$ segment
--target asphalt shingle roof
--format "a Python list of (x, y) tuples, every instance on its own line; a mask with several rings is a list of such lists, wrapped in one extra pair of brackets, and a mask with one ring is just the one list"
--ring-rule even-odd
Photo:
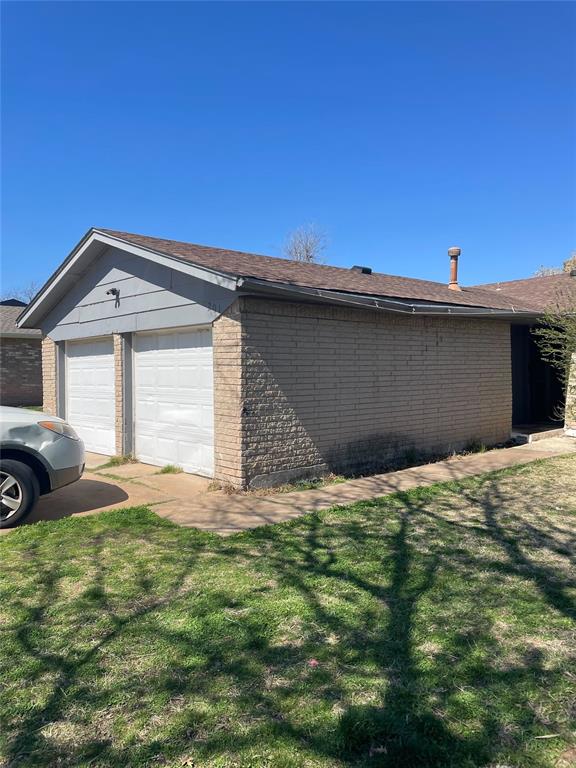
[(567, 272), (563, 272), (558, 274), (503, 282), (486, 284), (475, 286), (476, 289), (493, 291), (519, 301), (528, 302), (542, 311), (559, 304), (563, 306), (576, 305), (576, 277)]
[[(386, 297), (433, 303), (506, 310), (535, 311), (536, 307), (532, 304), (484, 287), (463, 287), (461, 291), (452, 291), (443, 283), (378, 273), (367, 275), (344, 268), (315, 264), (310, 264), (273, 257), (223, 249), (118, 231), (98, 228), (97, 231), (156, 252), (188, 261), (196, 265), (237, 277), (252, 278), (289, 285), (379, 297)], [(448, 261), (445, 268), (448, 273)]]
[(0, 305), (0, 335), (11, 335), (41, 337), (41, 331), (36, 329), (18, 328), (16, 325), (16, 320), (23, 311), (23, 306), (12, 306)]

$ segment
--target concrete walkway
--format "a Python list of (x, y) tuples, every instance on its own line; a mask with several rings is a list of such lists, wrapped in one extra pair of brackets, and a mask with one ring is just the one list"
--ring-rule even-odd
[(225, 496), (209, 494), (200, 499), (177, 504), (168, 502), (155, 508), (156, 513), (180, 525), (196, 527), (222, 534), (232, 533), (262, 525), (276, 523), (292, 519), (305, 513), (377, 498), (396, 492), (445, 481), (458, 480), (491, 471), (528, 463), (537, 459), (553, 457), (576, 451), (576, 440), (563, 437), (517, 447), (490, 451), (486, 453), (454, 458), (413, 468), (332, 484), (320, 489), (262, 496), (251, 494), (238, 494)]
[(87, 471), (80, 481), (41, 499), (27, 523), (95, 513), (109, 509), (143, 505), (151, 506), (157, 514), (181, 526), (194, 527), (225, 535), (267, 524), (289, 520), (308, 512), (380, 497), (392, 493), (445, 481), (456, 480), (545, 458), (576, 452), (576, 438), (556, 437), (517, 447), (495, 450), (447, 460), (408, 469), (352, 480), (315, 490), (273, 494), (265, 496), (248, 493), (229, 494), (209, 490), (208, 479), (186, 474), (159, 474), (158, 468), (138, 463), (99, 469), (107, 458), (89, 453), (87, 460)]

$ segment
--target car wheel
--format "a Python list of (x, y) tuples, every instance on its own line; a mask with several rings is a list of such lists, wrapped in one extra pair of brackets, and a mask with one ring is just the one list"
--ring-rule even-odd
[(8, 528), (21, 522), (33, 509), (39, 497), (39, 486), (37, 478), (31, 468), (22, 462), (7, 459), (0, 461), (0, 528)]

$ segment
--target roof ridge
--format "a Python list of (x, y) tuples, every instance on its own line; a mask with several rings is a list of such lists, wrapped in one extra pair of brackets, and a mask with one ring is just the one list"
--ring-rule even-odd
[(426, 304), (443, 304), (493, 309), (497, 310), (534, 312), (535, 308), (528, 302), (508, 297), (489, 289), (478, 289), (473, 286), (463, 286), (461, 291), (451, 291), (447, 283), (413, 277), (376, 272), (364, 274), (350, 268), (324, 264), (300, 262), (285, 258), (209, 246), (103, 228), (92, 228), (89, 232), (109, 236), (121, 243), (144, 248), (151, 253), (166, 256), (237, 277), (325, 291), (350, 293), (367, 297), (398, 298)]
[[(284, 257), (226, 248), (187, 241), (175, 240), (153, 236), (94, 227), (95, 231), (108, 233), (121, 239), (121, 235), (127, 235), (133, 237), (145, 238), (151, 240), (162, 242), (173, 243), (179, 245), (190, 246), (208, 251), (219, 251), (223, 253), (228, 253), (273, 260), (289, 264), (299, 263), (308, 266), (316, 268), (326, 268), (340, 271), (347, 273), (352, 272), (352, 267), (345, 267), (336, 265), (313, 262), (298, 262), (292, 259)], [(371, 275), (388, 278), (395, 278), (438, 286), (447, 287), (447, 283), (439, 281), (413, 277), (397, 274), (373, 271)], [(475, 286), (462, 286), (471, 288)]]

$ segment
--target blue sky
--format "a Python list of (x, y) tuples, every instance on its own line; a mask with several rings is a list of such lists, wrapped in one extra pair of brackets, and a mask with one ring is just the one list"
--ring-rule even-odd
[(312, 221), (328, 233), (327, 262), (337, 265), (367, 264), (379, 271), (445, 281), (448, 274), (447, 247), (461, 245), (461, 282), (469, 284), (530, 275), (541, 264), (560, 264), (575, 247), (576, 164), (575, 159), (575, 5), (562, 2), (286, 3), (12, 2), (3, 4), (3, 174), (3, 289), (48, 277), (90, 226), (100, 226), (280, 256), (289, 230)]

